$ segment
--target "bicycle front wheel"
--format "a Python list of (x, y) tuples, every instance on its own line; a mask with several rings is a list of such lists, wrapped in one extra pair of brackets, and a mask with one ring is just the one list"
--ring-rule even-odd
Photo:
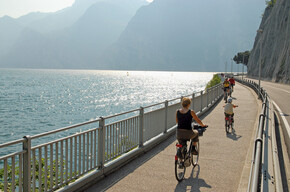
[(179, 180), (179, 182), (182, 181), (184, 179), (184, 175), (185, 175), (186, 168), (183, 161), (179, 160), (181, 159), (179, 157), (178, 160), (175, 160), (175, 176), (178, 182)]
[(199, 142), (196, 142), (196, 144), (195, 148), (197, 152), (197, 155), (195, 155), (191, 153), (191, 162), (194, 167), (198, 164), (199, 157), (200, 153), (200, 146)]

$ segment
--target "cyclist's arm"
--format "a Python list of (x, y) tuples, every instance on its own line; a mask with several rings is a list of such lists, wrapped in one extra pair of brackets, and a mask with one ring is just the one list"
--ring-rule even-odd
[(191, 114), (194, 120), (199, 124), (204, 127), (206, 126), (202, 123), (202, 122), (197, 116), (193, 110), (191, 110)]
[(238, 105), (233, 105), (234, 108), (238, 107)]

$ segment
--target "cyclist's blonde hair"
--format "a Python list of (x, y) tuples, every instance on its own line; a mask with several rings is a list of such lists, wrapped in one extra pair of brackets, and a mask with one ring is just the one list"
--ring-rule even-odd
[(184, 107), (188, 107), (191, 103), (191, 100), (189, 98), (185, 97), (183, 98), (182, 99), (182, 103), (180, 104)]

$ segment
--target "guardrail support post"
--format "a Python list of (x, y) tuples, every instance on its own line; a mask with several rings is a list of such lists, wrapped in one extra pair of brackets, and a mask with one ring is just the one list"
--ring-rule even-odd
[(194, 101), (195, 93), (193, 93), (192, 96), (192, 110), (194, 110)]
[(203, 102), (203, 91), (200, 92), (201, 102), (201, 107), (200, 112), (202, 112), (203, 106), (202, 108)]
[(165, 104), (165, 126), (164, 133), (167, 133), (167, 129), (168, 119), (168, 102), (166, 99)]
[(23, 150), (27, 151), (23, 154), (23, 191), (26, 192), (30, 192), (31, 190), (31, 140), (30, 136), (24, 136), (25, 141), (23, 143)]
[(144, 124), (144, 108), (142, 107), (140, 107), (139, 122), (139, 148), (143, 146), (143, 140)]
[(207, 89), (206, 91), (207, 103), (206, 107), (210, 106), (209, 105), (209, 93), (210, 89)]
[(105, 133), (104, 129), (105, 125), (105, 121), (103, 117), (100, 117), (99, 126), (100, 129), (98, 135), (98, 160), (97, 164), (98, 162), (98, 166), (101, 170), (104, 166), (104, 156), (105, 152), (104, 154), (105, 140)]

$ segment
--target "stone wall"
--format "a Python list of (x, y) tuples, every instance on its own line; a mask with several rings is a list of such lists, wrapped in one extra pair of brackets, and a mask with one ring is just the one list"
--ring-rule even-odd
[(248, 65), (248, 76), (256, 78), (259, 76), (259, 62), (261, 62), (261, 78), (267, 80), (277, 82), (290, 83), (290, 0), (277, 0), (276, 4), (272, 7), (267, 7), (265, 11), (260, 25), (260, 29), (262, 29), (262, 32), (257, 32), (253, 49), (252, 50)]

